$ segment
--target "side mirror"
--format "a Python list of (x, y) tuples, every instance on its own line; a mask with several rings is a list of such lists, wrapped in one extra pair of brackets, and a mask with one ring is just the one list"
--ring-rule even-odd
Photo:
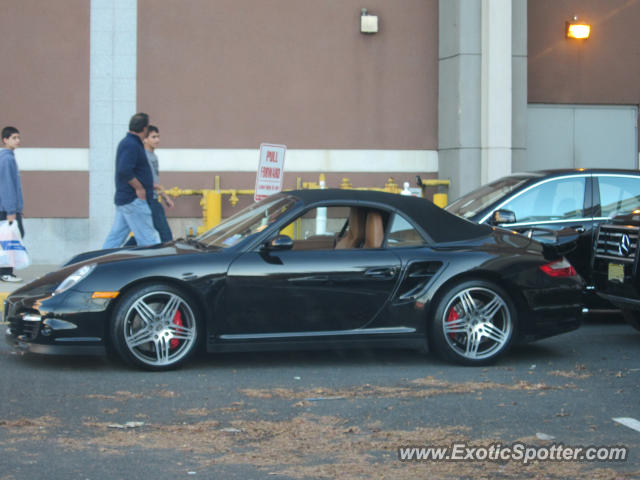
[(289, 236), (285, 235), (279, 235), (273, 239), (266, 244), (266, 248), (269, 250), (289, 250), (293, 248), (293, 240)]
[(515, 212), (510, 210), (500, 209), (495, 211), (494, 211), (491, 217), (490, 224), (495, 226), (503, 224), (508, 224), (516, 222), (516, 217)]

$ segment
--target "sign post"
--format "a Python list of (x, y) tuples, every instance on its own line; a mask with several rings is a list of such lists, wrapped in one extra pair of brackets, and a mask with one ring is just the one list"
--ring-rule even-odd
[(254, 201), (257, 202), (262, 200), (273, 194), (281, 191), (283, 186), (284, 160), (287, 146), (262, 143), (260, 146), (260, 156), (256, 179)]

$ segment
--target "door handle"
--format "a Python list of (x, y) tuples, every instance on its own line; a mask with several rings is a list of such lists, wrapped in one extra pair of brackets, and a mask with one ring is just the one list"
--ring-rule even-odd
[(391, 278), (395, 276), (397, 272), (397, 267), (392, 267), (390, 268), (375, 268), (369, 269), (365, 271), (365, 276), (371, 277), (382, 278)]
[(579, 233), (583, 233), (585, 232), (585, 228), (583, 226), (579, 225), (579, 226), (570, 227), (574, 230)]

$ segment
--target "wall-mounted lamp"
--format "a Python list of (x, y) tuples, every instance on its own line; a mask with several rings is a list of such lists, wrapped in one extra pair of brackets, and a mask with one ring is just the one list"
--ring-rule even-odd
[(361, 33), (369, 34), (373, 34), (378, 32), (378, 15), (369, 14), (366, 8), (361, 8), (361, 22), (360, 29)]
[(590, 35), (591, 25), (583, 22), (579, 22), (577, 16), (574, 16), (571, 21), (566, 22), (566, 38), (581, 39), (587, 39)]

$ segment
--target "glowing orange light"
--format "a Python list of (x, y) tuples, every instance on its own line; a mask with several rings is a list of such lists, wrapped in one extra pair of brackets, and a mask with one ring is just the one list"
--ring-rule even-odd
[(566, 22), (566, 34), (567, 38), (580, 39), (587, 39), (590, 35), (591, 25), (583, 23)]

